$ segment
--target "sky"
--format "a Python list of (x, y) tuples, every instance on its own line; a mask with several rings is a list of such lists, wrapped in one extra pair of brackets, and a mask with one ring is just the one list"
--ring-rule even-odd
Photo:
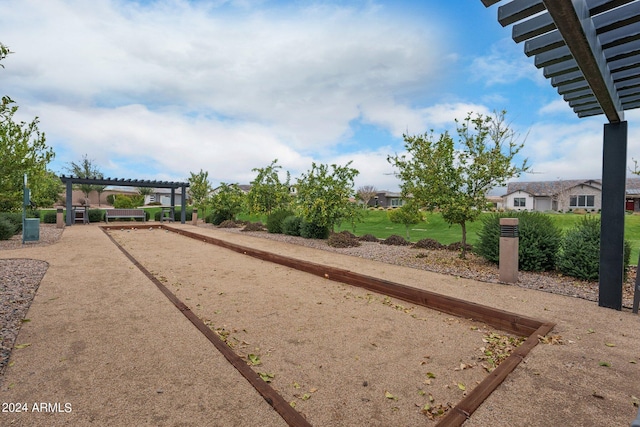
[[(0, 69), (0, 95), (9, 95), (20, 107), (16, 118), (29, 122), (38, 116), (39, 127), (56, 156), (49, 169), (67, 176), (70, 162), (80, 162), (85, 154), (106, 177), (186, 181), (192, 172), (207, 171), (214, 188), (221, 182), (247, 184), (257, 176), (253, 169), (266, 167), (274, 160), (295, 179), (316, 164), (348, 164), (359, 171), (354, 187), (373, 186), (379, 190), (398, 191), (401, 185), (386, 157), (404, 152), (403, 135), (450, 132), (455, 135), (455, 120), (470, 114), (507, 110), (507, 120), (524, 145), (518, 161), (527, 158), (532, 170), (516, 179), (523, 181), (601, 178), (603, 116), (579, 119), (523, 52), (523, 45), (511, 41), (511, 27), (502, 28), (497, 21), (497, 7), (485, 8), (480, 0), (280, 1), (256, 0), (0, 0), (0, 41), (12, 51)], [(628, 166), (633, 169), (633, 159), (640, 159), (640, 137), (635, 130), (640, 114), (630, 110), (624, 114), (629, 123)]]

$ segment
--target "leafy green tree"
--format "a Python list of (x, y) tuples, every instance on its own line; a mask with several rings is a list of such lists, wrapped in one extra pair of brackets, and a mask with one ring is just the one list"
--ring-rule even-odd
[(355, 203), (350, 200), (354, 195), (354, 179), (360, 172), (348, 166), (353, 162), (349, 162), (344, 166), (333, 164), (329, 166), (324, 164), (318, 165), (314, 162), (310, 171), (300, 177), (297, 183), (297, 204), (304, 220), (315, 225), (328, 228), (332, 230), (344, 220), (350, 221), (355, 226), (363, 211), (357, 207)]
[[(22, 208), (24, 175), (26, 174), (31, 192), (31, 200), (40, 206), (50, 206), (54, 204), (62, 187), (61, 182), (46, 168), (55, 155), (51, 147), (47, 147), (45, 134), (38, 129), (39, 120), (37, 117), (29, 123), (15, 121), (14, 117), (19, 108), (9, 96), (2, 96), (0, 105), (0, 211), (18, 211)], [(0, 62), (12, 53), (6, 45), (0, 43)], [(0, 64), (0, 68), (4, 68), (4, 64)]]
[(64, 191), (64, 186), (58, 176), (54, 173), (48, 170), (42, 174), (35, 177), (29, 183), (29, 187), (31, 191), (31, 201), (38, 207), (51, 207), (59, 200), (61, 195)]
[(245, 193), (241, 190), (237, 184), (231, 184), (221, 183), (215, 194), (210, 199), (211, 208), (214, 216), (221, 218), (235, 220), (236, 215), (240, 213), (244, 210), (246, 198)]
[(391, 222), (405, 225), (407, 241), (410, 239), (410, 234), (409, 229), (411, 225), (419, 224), (425, 220), (425, 217), (417, 205), (412, 201), (410, 201), (398, 208), (388, 211), (388, 216)]
[(278, 159), (274, 159), (270, 165), (264, 168), (255, 168), (251, 171), (257, 172), (257, 176), (251, 183), (251, 188), (247, 195), (247, 201), (249, 212), (255, 214), (264, 214), (268, 215), (277, 210), (287, 209), (291, 203), (291, 197), (289, 189), (290, 185), (290, 175), (287, 171), (287, 177), (285, 182), (280, 182), (279, 174), (278, 172), (283, 168), (277, 164)]
[(517, 166), (512, 163), (524, 144), (518, 144), (515, 132), (505, 122), (505, 111), (490, 116), (469, 114), (461, 124), (456, 119), (459, 142), (457, 148), (452, 137), (446, 132), (435, 139), (433, 131), (422, 135), (412, 136), (404, 135), (405, 145), (408, 155), (389, 156), (388, 161), (399, 170), (398, 177), (402, 180), (401, 189), (404, 197), (412, 195), (415, 201), (432, 211), (436, 209), (440, 210), (445, 221), (452, 225), (456, 224), (461, 226), (463, 247), (461, 255), (464, 259), (466, 252), (466, 223), (477, 219), (485, 206), (487, 193), (491, 188), (505, 184), (508, 179), (518, 176), (528, 169), (526, 160)]
[[(75, 177), (84, 178), (103, 178), (103, 176), (97, 165), (95, 165), (95, 161), (88, 158), (87, 154), (84, 154), (80, 162), (70, 162), (66, 169), (70, 173)], [(89, 198), (89, 194), (93, 191), (98, 191), (98, 185), (86, 184), (80, 184), (76, 187), (81, 190), (87, 199)], [(104, 187), (100, 188), (100, 193), (104, 191)]]
[(0, 158), (0, 211), (18, 211), (22, 208), (24, 175), (27, 174), (28, 184), (32, 192), (32, 200), (36, 201), (44, 206), (53, 204), (58, 196), (51, 197), (51, 188), (55, 187), (51, 177), (51, 172), (47, 170), (47, 166), (55, 155), (52, 148), (47, 146), (45, 134), (38, 129), (39, 120), (37, 117), (29, 123), (15, 121), (14, 116), (19, 108), (12, 99), (7, 96), (3, 96), (0, 105)]
[(189, 193), (194, 207), (198, 208), (200, 217), (206, 217), (206, 206), (209, 199), (212, 188), (208, 178), (208, 172), (206, 172), (201, 169), (199, 173), (190, 172), (189, 183)]

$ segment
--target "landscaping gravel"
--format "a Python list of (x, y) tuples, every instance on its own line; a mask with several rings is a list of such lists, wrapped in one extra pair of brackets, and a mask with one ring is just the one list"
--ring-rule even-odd
[[(498, 266), (487, 261), (472, 253), (468, 253), (466, 259), (461, 259), (459, 252), (447, 250), (433, 250), (421, 249), (410, 246), (401, 246), (383, 245), (379, 243), (362, 241), (360, 247), (338, 248), (328, 246), (325, 240), (310, 239), (280, 234), (274, 234), (263, 231), (259, 232), (245, 232), (238, 228), (223, 228), (219, 230), (236, 233), (241, 232), (247, 235), (285, 242), (392, 264), (493, 283), (500, 283)], [(598, 283), (583, 281), (554, 272), (535, 273), (529, 272), (520, 272), (518, 282), (516, 286), (594, 301), (598, 302)], [(633, 301), (633, 291), (636, 274), (636, 267), (630, 267), (627, 279), (623, 287), (623, 307), (631, 309)], [(199, 226), (211, 227), (209, 224)]]

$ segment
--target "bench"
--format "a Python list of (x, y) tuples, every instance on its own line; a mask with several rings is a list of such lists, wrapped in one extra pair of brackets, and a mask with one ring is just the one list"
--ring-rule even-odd
[(108, 224), (109, 219), (122, 218), (141, 218), (146, 221), (145, 211), (141, 209), (107, 209), (105, 212), (105, 220)]

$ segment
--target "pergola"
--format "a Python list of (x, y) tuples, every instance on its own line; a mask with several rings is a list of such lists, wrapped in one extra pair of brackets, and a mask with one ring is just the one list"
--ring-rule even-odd
[(72, 211), (72, 192), (74, 184), (102, 185), (109, 186), (123, 186), (140, 187), (167, 188), (171, 188), (170, 202), (172, 207), (175, 206), (175, 190), (180, 187), (182, 193), (181, 202), (181, 223), (186, 223), (186, 188), (190, 186), (188, 182), (175, 182), (165, 181), (145, 180), (109, 178), (91, 177), (93, 178), (84, 178), (61, 175), (60, 179), (66, 186), (66, 218), (65, 223), (69, 226), (73, 224)]
[[(603, 153), (599, 306), (622, 310), (623, 261), (626, 165), (627, 161), (627, 123), (624, 119), (624, 111), (640, 107), (640, 0), (513, 0), (504, 2), (498, 9), (498, 21), (503, 27), (513, 24), (512, 37), (516, 43), (524, 42), (524, 54), (534, 58), (535, 66), (542, 69), (545, 76), (579, 117), (584, 117), (604, 114), (609, 123), (604, 124)], [(481, 0), (487, 8), (502, 0)]]

